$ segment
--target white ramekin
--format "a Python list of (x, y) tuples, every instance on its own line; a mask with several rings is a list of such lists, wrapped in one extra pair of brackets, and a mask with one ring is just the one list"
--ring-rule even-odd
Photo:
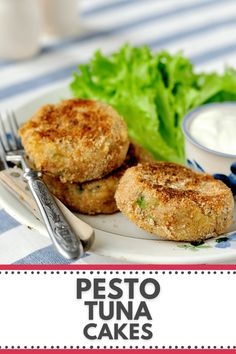
[(193, 121), (200, 113), (204, 112), (213, 108), (215, 109), (219, 108), (220, 109), (230, 107), (235, 109), (235, 115), (236, 113), (236, 103), (232, 102), (227, 102), (223, 103), (212, 103), (201, 106), (189, 112), (184, 118), (182, 124), (182, 129), (184, 134), (185, 140), (185, 153), (187, 165), (192, 168), (200, 172), (204, 172), (208, 173), (225, 182), (232, 190), (235, 195), (236, 193), (236, 155), (234, 155), (218, 152), (205, 147), (200, 144), (191, 136), (190, 131), (190, 126)]

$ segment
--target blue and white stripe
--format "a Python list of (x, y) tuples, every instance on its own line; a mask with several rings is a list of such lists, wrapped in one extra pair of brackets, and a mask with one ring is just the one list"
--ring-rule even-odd
[[(42, 48), (39, 54), (30, 60), (19, 62), (12, 62), (0, 61), (0, 110), (20, 106), (24, 101), (32, 99), (47, 89), (51, 89), (60, 84), (68, 85), (71, 79), (72, 72), (76, 70), (78, 63), (84, 63), (88, 61), (95, 50), (99, 48), (105, 53), (113, 52), (126, 41), (136, 46), (147, 44), (154, 50), (164, 48), (173, 53), (182, 50), (189, 57), (196, 66), (196, 70), (215, 71), (222, 72), (226, 64), (236, 67), (236, 0), (230, 0), (91, 0), (78, 0), (80, 12), (81, 31), (79, 36), (72, 39), (54, 42), (44, 38), (42, 42)], [(53, 250), (48, 239), (40, 235), (35, 231), (21, 225), (0, 209), (0, 263), (61, 263), (65, 262)], [(110, 262), (107, 260), (90, 255), (84, 258), (81, 262)]]

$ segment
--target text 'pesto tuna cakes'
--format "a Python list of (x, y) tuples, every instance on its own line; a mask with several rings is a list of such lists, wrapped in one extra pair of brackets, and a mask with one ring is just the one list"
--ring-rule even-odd
[(199, 174), (185, 167), (173, 163), (161, 162), (139, 164), (127, 170), (120, 180), (115, 196), (118, 208), (131, 220), (141, 228), (165, 239), (179, 241), (192, 241), (203, 240), (220, 234), (224, 232), (232, 222), (234, 203), (233, 196), (230, 189), (226, 185), (210, 176), (205, 174)]
[(124, 121), (114, 109), (109, 105), (93, 100), (75, 99), (63, 100), (57, 105), (49, 104), (44, 106), (35, 113), (33, 117), (20, 128), (19, 132), (26, 152), (35, 166), (37, 170), (59, 177), (62, 182), (74, 182), (79, 183), (95, 179), (101, 178), (121, 166), (125, 159), (129, 144), (127, 127)]

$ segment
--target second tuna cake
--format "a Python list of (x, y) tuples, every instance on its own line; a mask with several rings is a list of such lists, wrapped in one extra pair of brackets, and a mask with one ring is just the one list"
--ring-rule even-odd
[(230, 189), (223, 183), (206, 174), (199, 174), (183, 166), (178, 165), (174, 163), (162, 162), (155, 162), (142, 164), (129, 168), (120, 180), (115, 196), (118, 207), (125, 215), (140, 227), (147, 231), (157, 235), (165, 239), (179, 241), (194, 241), (203, 240), (223, 233), (232, 222), (234, 205), (234, 200)]

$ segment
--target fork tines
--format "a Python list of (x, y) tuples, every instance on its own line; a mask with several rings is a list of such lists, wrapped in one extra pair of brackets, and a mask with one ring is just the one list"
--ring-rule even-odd
[[(15, 113), (12, 111), (7, 111), (5, 116), (5, 120), (4, 121), (3, 116), (4, 115), (0, 114), (0, 126), (1, 130), (0, 135), (1, 145), (5, 152), (14, 151), (18, 149), (22, 149), (22, 147), (20, 139), (18, 136), (18, 131), (19, 127), (16, 118)], [(9, 127), (9, 129), (7, 129), (7, 128), (7, 123)]]
[(0, 112), (0, 141), (1, 147), (4, 152), (8, 152), (6, 151), (10, 150), (9, 144), (8, 142), (6, 129), (4, 124), (2, 115)]
[(13, 111), (8, 111), (5, 115), (4, 119), (3, 120), (3, 116), (0, 112), (0, 157), (3, 163), (4, 167), (4, 168), (8, 168), (8, 164), (6, 160), (6, 154), (9, 152), (14, 152), (14, 151), (22, 149), (22, 145), (21, 144), (20, 139), (18, 136), (18, 131), (19, 127), (17, 122), (16, 117)]

